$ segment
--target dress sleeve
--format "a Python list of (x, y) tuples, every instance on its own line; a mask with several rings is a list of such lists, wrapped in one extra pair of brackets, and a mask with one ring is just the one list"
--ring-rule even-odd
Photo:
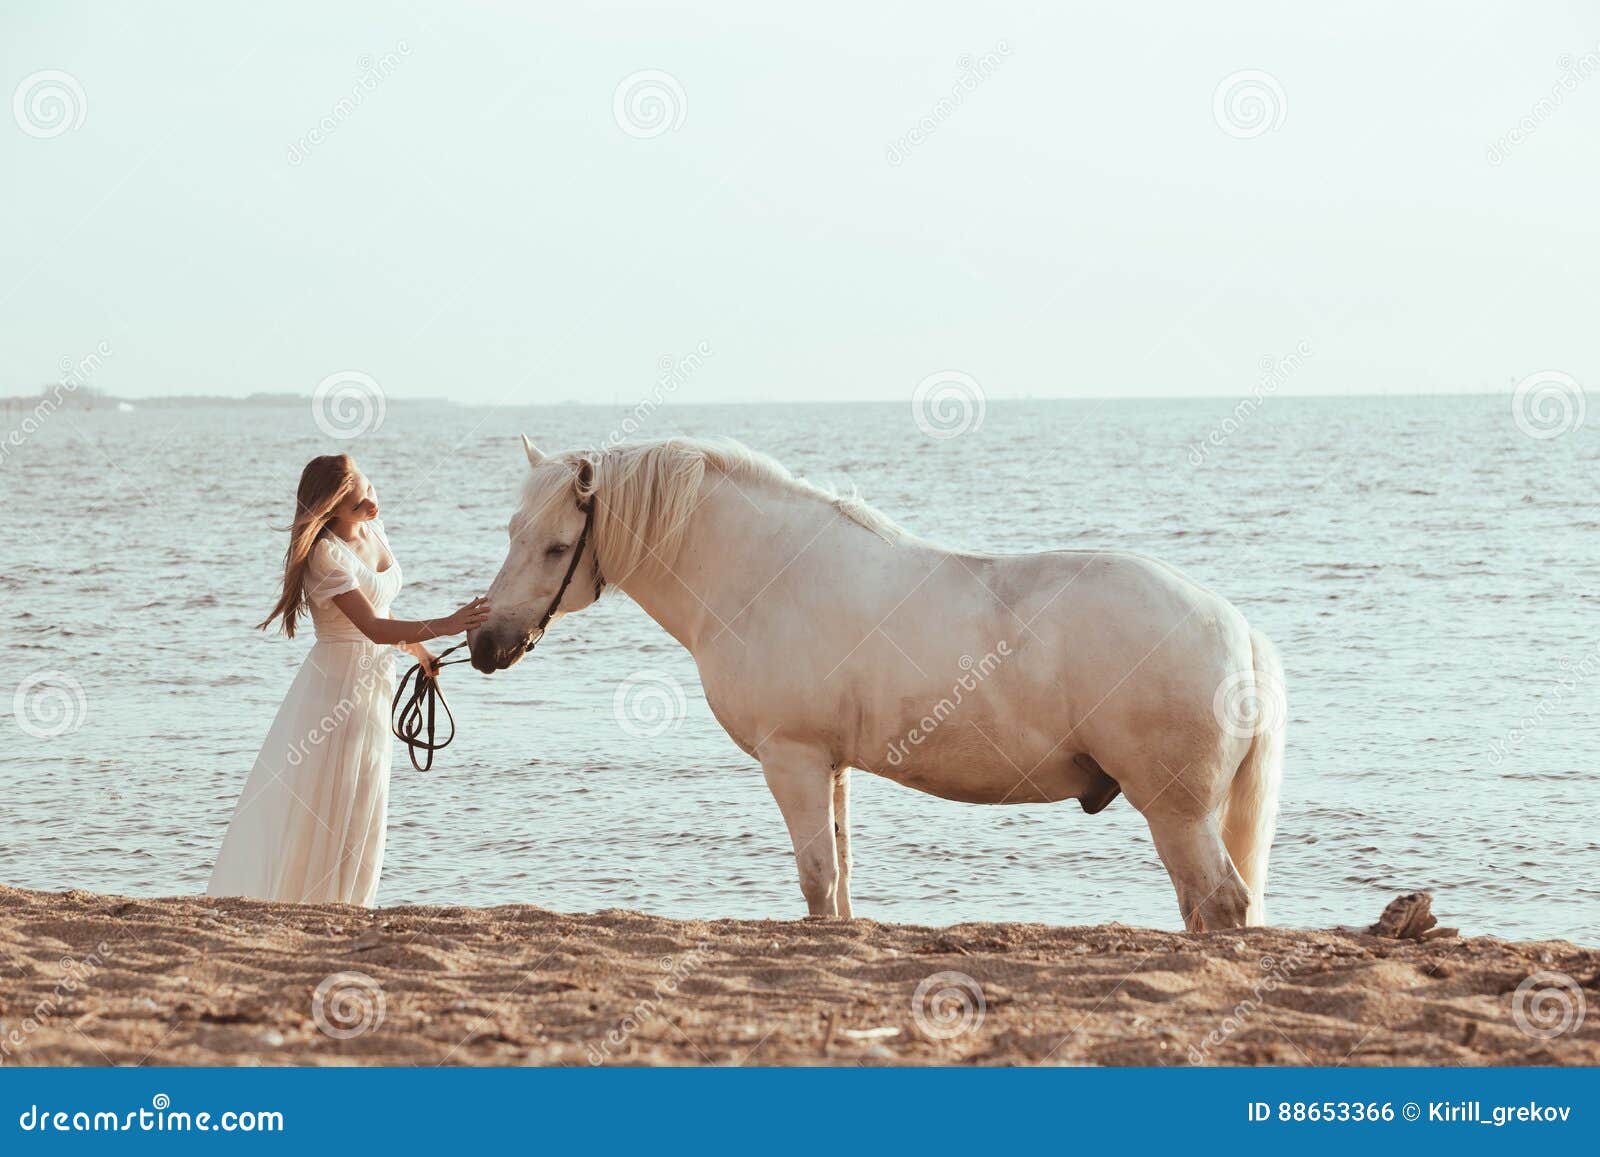
[(313, 548), (303, 585), (306, 599), (313, 604), (326, 605), (335, 597), (358, 588), (350, 566), (350, 561), (343, 551), (327, 538), (321, 538)]

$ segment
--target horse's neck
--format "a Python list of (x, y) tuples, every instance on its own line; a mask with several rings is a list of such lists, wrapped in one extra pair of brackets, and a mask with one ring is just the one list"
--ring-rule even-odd
[[(758, 486), (707, 476), (704, 496), (689, 518), (680, 549), (668, 569), (647, 567), (617, 584), (692, 654), (703, 641), (727, 631), (738, 632), (735, 620), (761, 596), (774, 579), (837, 514), (826, 504), (771, 485)], [(796, 543), (792, 550), (770, 544)]]

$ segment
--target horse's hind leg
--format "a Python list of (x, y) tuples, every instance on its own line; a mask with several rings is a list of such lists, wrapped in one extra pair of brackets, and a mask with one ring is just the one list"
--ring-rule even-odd
[(845, 919), (853, 916), (850, 894), (850, 881), (852, 860), (849, 809), (850, 768), (842, 765), (833, 776), (833, 819), (838, 869), (837, 914)]
[(1193, 816), (1174, 811), (1157, 811), (1146, 815), (1157, 850), (1174, 885), (1186, 928), (1191, 931), (1212, 931), (1245, 926), (1250, 894), (1223, 845), (1215, 813)]
[(1219, 813), (1238, 755), (1230, 751), (1189, 752), (1169, 741), (1111, 766), (1128, 799), (1148, 823), (1157, 851), (1172, 880), (1186, 928), (1191, 931), (1214, 931), (1245, 926), (1250, 895), (1221, 838)]
[(835, 772), (827, 756), (814, 748), (780, 742), (764, 745), (759, 753), (766, 781), (784, 816), (794, 849), (801, 887), (811, 916), (838, 916), (839, 872), (833, 809)]

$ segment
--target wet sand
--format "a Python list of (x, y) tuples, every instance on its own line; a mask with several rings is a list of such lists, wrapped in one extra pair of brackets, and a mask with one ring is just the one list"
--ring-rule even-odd
[(299, 906), (198, 898), (125, 899), (82, 892), (53, 894), (0, 887), (0, 1063), (217, 1065), (960, 1064), (1236, 1065), (1365, 1064), (1491, 1065), (1600, 1064), (1600, 952), (1560, 941), (1510, 942), (1492, 938), (1383, 939), (1363, 931), (1263, 929), (1193, 935), (1112, 925), (1066, 928), (995, 922), (935, 928), (856, 921), (677, 921), (621, 910), (574, 916), (522, 905), (491, 908)]

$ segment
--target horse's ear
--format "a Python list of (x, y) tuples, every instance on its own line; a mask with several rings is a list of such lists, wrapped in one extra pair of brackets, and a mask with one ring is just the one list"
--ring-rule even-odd
[(580, 501), (588, 498), (593, 492), (593, 484), (594, 463), (590, 458), (584, 457), (578, 462), (576, 470), (576, 491)]
[(522, 434), (521, 437), (526, 456), (531, 466), (537, 467), (543, 460), (543, 456), (526, 434)]

